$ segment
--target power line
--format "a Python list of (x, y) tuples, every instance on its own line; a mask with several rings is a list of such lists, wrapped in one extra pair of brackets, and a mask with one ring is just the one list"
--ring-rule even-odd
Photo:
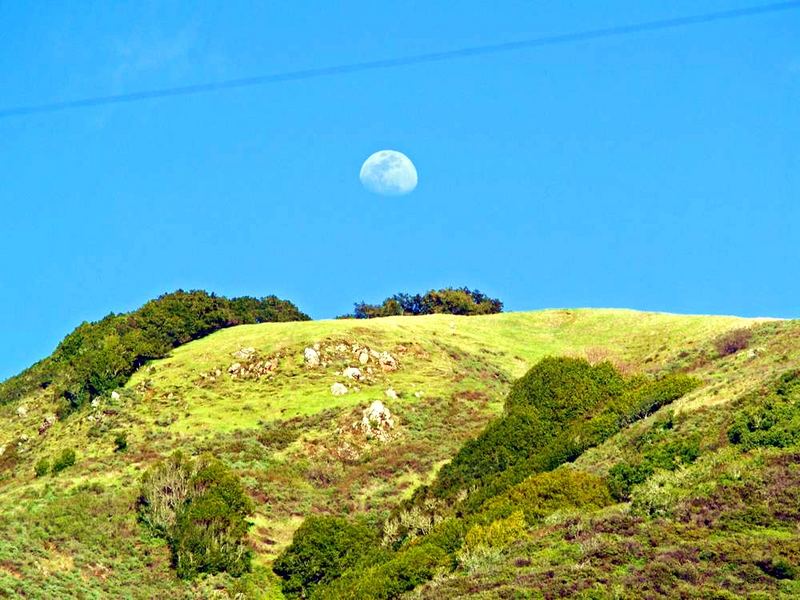
[(400, 57), (264, 75), (136, 92), (92, 97), (34, 105), (19, 106), (0, 109), (0, 118), (5, 118), (91, 107), (141, 101), (151, 99), (193, 95), (232, 89), (384, 69), (527, 49), (623, 36), (633, 34), (691, 26), (755, 16), (800, 8), (800, 1), (789, 1), (736, 9), (639, 23), (536, 38)]

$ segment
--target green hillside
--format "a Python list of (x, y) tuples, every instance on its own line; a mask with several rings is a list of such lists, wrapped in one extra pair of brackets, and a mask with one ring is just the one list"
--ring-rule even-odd
[[(538, 510), (512, 537), (485, 554), (455, 552), (413, 593), (423, 597), (536, 597), (549, 589), (573, 595), (597, 588), (624, 593), (638, 576), (648, 587), (659, 578), (663, 587), (735, 591), (741, 585), (769, 596), (799, 593), (792, 569), (800, 550), (800, 533), (779, 516), (789, 509), (771, 496), (748, 497), (748, 489), (763, 490), (785, 481), (789, 495), (797, 482), (792, 438), (782, 445), (757, 442), (728, 434), (739, 418), (767, 419), (757, 411), (770, 397), (793, 397), (779, 378), (800, 367), (800, 323), (585, 309), (462, 317), (443, 315), (240, 325), (175, 348), (168, 357), (147, 363), (117, 392), (108, 392), (56, 420), (59, 401), (49, 389), (38, 389), (0, 409), (0, 596), (39, 598), (106, 598), (281, 597), (280, 583), (271, 566), (309, 515), (364, 516), (378, 532), (388, 518), (408, 509), (419, 485), (433, 483), (439, 469), (501, 414), (513, 382), (546, 356), (585, 358), (592, 365), (609, 361), (625, 378), (691, 375), (700, 386), (579, 455), (568, 468), (626, 488), (594, 511)], [(177, 449), (190, 456), (210, 452), (233, 469), (256, 504), (248, 539), (255, 556), (253, 572), (238, 578), (222, 574), (187, 581), (176, 579), (167, 545), (137, 523), (136, 502), (143, 473)], [(372, 436), (361, 426), (364, 410), (380, 399), (391, 412), (392, 426)], [(75, 449), (76, 463), (55, 474), (35, 475), (35, 466), (43, 459), (53, 462), (66, 449)], [(725, 350), (721, 335), (744, 328), (751, 330), (743, 349)], [(693, 441), (692, 459), (675, 463), (674, 443)], [(644, 573), (655, 562), (673, 565), (663, 574)], [(303, 351), (313, 348), (321, 364), (308, 364)], [(393, 553), (420, 547), (420, 540), (408, 540)], [(713, 499), (718, 509), (713, 518), (701, 513)], [(346, 368), (359, 368), (358, 379), (343, 375)], [(346, 393), (334, 396), (333, 385), (343, 385)], [(463, 523), (491, 528), (493, 521)], [(722, 500), (736, 496), (733, 509)], [(749, 505), (757, 515), (740, 515)], [(779, 414), (794, 419), (789, 409)]]

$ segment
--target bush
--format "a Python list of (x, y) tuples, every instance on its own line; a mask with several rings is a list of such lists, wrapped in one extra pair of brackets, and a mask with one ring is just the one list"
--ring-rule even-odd
[(110, 315), (95, 323), (84, 323), (63, 339), (52, 355), (19, 375), (0, 384), (0, 404), (11, 402), (37, 389), (52, 387), (57, 399), (63, 399), (59, 412), (65, 416), (95, 397), (123, 386), (132, 374), (147, 361), (163, 357), (174, 348), (223, 328), (241, 324), (275, 321), (308, 320), (307, 316), (289, 302), (270, 296), (262, 299), (246, 298), (228, 299), (201, 291), (179, 292), (163, 295), (131, 313)]
[(402, 315), (411, 316), (430, 314), (444, 314), (469, 315), (492, 314), (502, 312), (503, 304), (500, 300), (491, 298), (479, 291), (462, 288), (445, 288), (438, 290), (431, 290), (423, 295), (417, 294), (413, 295), (400, 293), (386, 299), (381, 304), (375, 305), (368, 304), (363, 301), (354, 305), (354, 314), (343, 317), (362, 319)]
[(76, 461), (76, 454), (74, 450), (69, 448), (63, 450), (61, 453), (53, 462), (51, 470), (53, 474), (57, 474), (66, 469), (74, 465)]
[(123, 433), (120, 433), (114, 436), (114, 442), (115, 452), (123, 452), (127, 450), (128, 446), (127, 436)]
[(478, 524), (472, 527), (465, 536), (464, 545), (467, 550), (473, 550), (479, 546), (501, 548), (505, 547), (521, 537), (526, 532), (526, 524), (525, 515), (522, 510), (516, 510), (507, 517), (498, 519), (485, 526)]
[(50, 470), (50, 464), (48, 458), (41, 458), (35, 465), (34, 470), (36, 478), (41, 477), (47, 474)]
[(638, 377), (627, 380), (608, 362), (593, 366), (583, 359), (563, 358), (545, 358), (513, 384), (505, 403), (506, 415), (492, 422), (476, 439), (466, 443), (451, 462), (442, 467), (437, 478), (429, 489), (421, 488), (415, 495), (415, 502), (429, 495), (441, 498), (452, 498), (468, 488), (473, 490), (463, 508), (469, 512), (476, 510), (484, 500), (495, 496), (534, 473), (551, 470), (578, 457), (585, 450), (602, 442), (628, 424), (675, 400), (698, 385), (697, 381), (684, 375), (674, 375), (658, 380), (651, 380)]
[(717, 352), (720, 357), (728, 356), (747, 348), (752, 338), (752, 331), (748, 328), (740, 328), (728, 332), (720, 336), (714, 340), (714, 345)]
[(572, 510), (580, 508), (592, 510), (613, 504), (607, 484), (601, 477), (569, 468), (560, 468), (553, 471), (534, 475), (486, 503), (476, 517), (479, 522), (512, 514), (517, 511), (522, 511), (527, 522), (532, 525), (554, 512), (564, 510)]
[(782, 376), (763, 394), (751, 394), (743, 398), (741, 402), (744, 406), (735, 414), (732, 425), (728, 429), (729, 441), (746, 449), (769, 446), (782, 448), (800, 444), (800, 372), (793, 371)]
[(234, 576), (239, 576), (250, 570), (252, 553), (246, 543), (246, 535), (251, 524), (247, 520), (254, 510), (252, 502), (237, 477), (220, 461), (211, 457), (200, 458), (196, 470), (189, 482), (189, 491), (186, 501), (178, 508), (171, 538), (174, 565), (179, 578), (190, 578), (200, 573), (216, 573), (225, 572)]
[(282, 589), (284, 594), (291, 597), (309, 597), (317, 586), (328, 584), (360, 560), (378, 544), (376, 532), (362, 522), (351, 522), (343, 518), (311, 516), (307, 518), (294, 535), (292, 543), (274, 562), (273, 570), (282, 580)]
[(174, 455), (147, 472), (143, 478), (138, 503), (139, 520), (155, 534), (166, 539), (171, 547), (174, 566), (179, 577), (190, 578), (200, 573), (212, 573), (226, 572), (237, 577), (250, 569), (251, 553), (246, 544), (246, 535), (251, 524), (247, 520), (255, 507), (235, 474), (217, 459), (206, 455), (192, 462), (176, 452)]

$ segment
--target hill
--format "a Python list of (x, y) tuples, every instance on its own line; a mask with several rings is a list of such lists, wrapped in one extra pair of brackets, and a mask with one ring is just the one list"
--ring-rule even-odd
[[(53, 418), (59, 407), (51, 391), (36, 388), (0, 409), (0, 595), (37, 598), (110, 597), (280, 597), (280, 582), (271, 570), (272, 561), (291, 544), (293, 534), (308, 515), (364, 515), (376, 526), (408, 504), (421, 484), (433, 484), (440, 468), (502, 412), (513, 382), (546, 356), (572, 356), (596, 364), (607, 361), (626, 377), (680, 373), (695, 376), (701, 385), (670, 404), (578, 455), (571, 467), (606, 480), (621, 460), (635, 470), (648, 460), (647, 443), (659, 448), (690, 434), (697, 438), (698, 457), (685, 469), (658, 468), (634, 485), (632, 501), (623, 497), (597, 513), (620, 529), (607, 533), (617, 553), (624, 551), (624, 528), (636, 528), (635, 538), (679, 535), (661, 523), (678, 501), (713, 496), (720, 473), (769, 482), (781, 477), (780, 456), (748, 454), (728, 440), (729, 420), (750, 392), (767, 396), (781, 376), (800, 366), (800, 323), (644, 313), (620, 310), (554, 310), (469, 317), (438, 315), (376, 319), (254, 324), (231, 327), (179, 347), (138, 369), (120, 391), (109, 391), (60, 419)], [(191, 456), (211, 452), (238, 473), (256, 509), (248, 540), (255, 552), (254, 572), (239, 578), (221, 575), (186, 581), (176, 579), (165, 542), (146, 533), (137, 522), (135, 507), (142, 473), (177, 449)], [(426, 597), (460, 597), (468, 594), (533, 593), (544, 575), (562, 582), (566, 591), (596, 585), (598, 573), (619, 571), (612, 583), (621, 587), (635, 565), (593, 562), (593, 552), (607, 545), (567, 513), (540, 526), (533, 522), (489, 562), (457, 565), (417, 590)], [(748, 543), (763, 554), (774, 539), (793, 548), (797, 537), (766, 517), (758, 532), (740, 531), (720, 543)], [(391, 412), (391, 426), (384, 432), (364, 431), (364, 410), (380, 399)], [(76, 463), (57, 474), (36, 477), (34, 467), (40, 460), (57, 458), (66, 449), (75, 449)], [(646, 514), (628, 512), (637, 489), (649, 485), (670, 490), (666, 500), (645, 500)], [(727, 352), (722, 335), (749, 327), (747, 349)], [(776, 578), (759, 583), (768, 592), (786, 590), (793, 577)], [(594, 574), (575, 585), (574, 564)], [(632, 559), (644, 563), (653, 558), (642, 551)], [(355, 378), (343, 375), (347, 367), (360, 369)]]

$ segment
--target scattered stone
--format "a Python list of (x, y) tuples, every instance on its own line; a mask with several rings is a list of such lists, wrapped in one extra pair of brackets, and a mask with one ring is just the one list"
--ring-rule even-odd
[(375, 438), (383, 442), (389, 441), (391, 436), (391, 432), (395, 427), (395, 422), (391, 413), (387, 407), (380, 401), (374, 401), (371, 405), (362, 412), (362, 419), (360, 425), (361, 432), (368, 438)]
[(43, 420), (38, 429), (39, 435), (44, 435), (52, 426), (57, 420), (57, 417), (54, 415), (47, 415)]
[(360, 369), (353, 367), (348, 367), (342, 372), (343, 376), (357, 381), (362, 379), (363, 375)]
[(16, 412), (17, 416), (21, 418), (26, 416), (28, 412), (28, 408), (24, 405), (20, 405), (19, 407), (18, 405)]
[(304, 351), (304, 359), (306, 366), (314, 368), (320, 366), (320, 356), (318, 350), (315, 348), (306, 347)]
[(92, 409), (93, 408), (98, 408), (100, 404), (100, 399), (98, 398), (94, 398), (91, 402)]
[(396, 371), (398, 367), (396, 359), (388, 352), (384, 351), (379, 354), (378, 359), (379, 363), (384, 371)]
[(398, 393), (392, 388), (391, 387), (387, 389), (385, 393), (388, 398), (395, 400), (397, 400), (399, 397)]
[(340, 396), (345, 395), (348, 391), (347, 387), (343, 383), (337, 382), (331, 385), (331, 393), (335, 396)]
[(112, 391), (111, 395), (111, 399), (115, 401), (120, 399), (120, 394), (116, 391)]
[(364, 350), (363, 350), (359, 353), (358, 357), (360, 364), (365, 365), (369, 362), (369, 360), (370, 356), (368, 351)]
[(422, 398), (424, 394), (420, 391), (416, 391), (414, 394), (414, 396), (418, 399)]
[(241, 364), (237, 362), (238, 363), (233, 363), (228, 369), (228, 373), (235, 375), (241, 368)]
[(246, 347), (238, 350), (231, 355), (237, 359), (244, 360), (248, 359), (256, 353), (255, 348), (251, 347)]

